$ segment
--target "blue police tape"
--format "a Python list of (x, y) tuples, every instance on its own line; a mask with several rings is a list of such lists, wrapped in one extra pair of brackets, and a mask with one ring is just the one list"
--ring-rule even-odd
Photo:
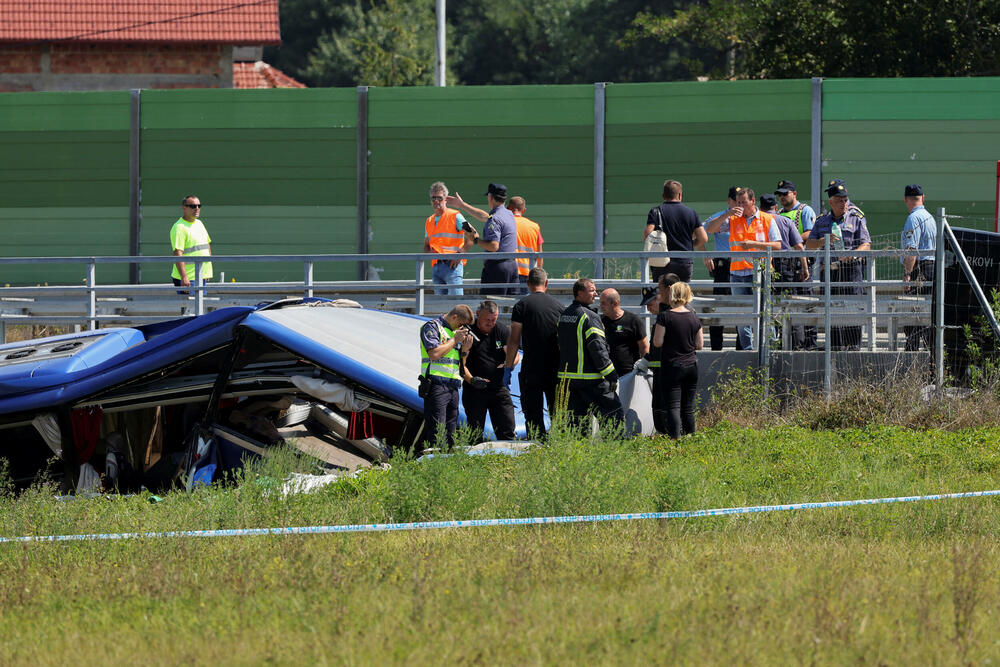
[(1000, 496), (1000, 489), (946, 494), (849, 500), (679, 511), (591, 515), (436, 521), (397, 523), (320, 526), (176, 531), (65, 535), (0, 537), (0, 543), (140, 539), (186, 537), (221, 537), (403, 531), (432, 529), (604, 522), (611, 521), (629, 521), (653, 519), (678, 519), (747, 514), (807, 509), (816, 509), (953, 499)]

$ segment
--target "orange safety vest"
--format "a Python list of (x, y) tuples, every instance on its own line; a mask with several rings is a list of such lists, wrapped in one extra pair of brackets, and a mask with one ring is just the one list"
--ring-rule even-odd
[[(539, 224), (523, 216), (515, 214), (516, 228), (516, 240), (518, 252), (539, 252), (543, 241), (541, 236)], [(516, 261), (519, 275), (528, 276), (530, 269), (530, 259), (527, 257), (517, 257)]]
[[(458, 211), (446, 207), (445, 211), (435, 224), (435, 215), (429, 216), (425, 222), (425, 232), (432, 252), (443, 253), (461, 253), (464, 245), (464, 232), (458, 231), (457, 222)], [(432, 266), (436, 264), (438, 260), (432, 260)], [(461, 264), (465, 265), (467, 261), (463, 259)]]
[[(730, 251), (749, 251), (752, 249), (743, 247), (741, 243), (746, 240), (761, 241), (767, 241), (769, 228), (773, 220), (770, 214), (759, 211), (753, 223), (749, 224), (745, 216), (729, 218), (730, 230)], [(730, 271), (753, 269), (753, 262), (748, 260), (740, 259), (733, 257), (730, 264)]]

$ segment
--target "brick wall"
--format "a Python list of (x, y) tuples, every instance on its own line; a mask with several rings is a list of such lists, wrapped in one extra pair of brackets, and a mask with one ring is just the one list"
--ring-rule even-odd
[(86, 44), (63, 43), (47, 45), (15, 46), (0, 46), (0, 91), (87, 90), (228, 87), (232, 87), (231, 46), (194, 44)]

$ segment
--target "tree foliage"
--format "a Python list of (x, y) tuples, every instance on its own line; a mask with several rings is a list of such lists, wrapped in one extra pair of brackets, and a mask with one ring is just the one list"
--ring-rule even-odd
[[(539, 84), (684, 80), (702, 76), (713, 78), (757, 78), (939, 76), (1000, 74), (1000, 3), (996, 0), (668, 0), (511, 0), (501, 3), (484, 0), (449, 0), (447, 8), (448, 80), (449, 84)], [(436, 57), (434, 3), (430, 0), (281, 0), (283, 46), (266, 51), (268, 61), (310, 85), (425, 85), (433, 83)]]
[(989, 0), (705, 0), (667, 14), (639, 13), (625, 39), (651, 38), (666, 42), (682, 38), (729, 55), (724, 67), (714, 62), (711, 76), (749, 78), (945, 76), (983, 75), (1000, 73), (996, 52), (1000, 44), (1000, 2)]

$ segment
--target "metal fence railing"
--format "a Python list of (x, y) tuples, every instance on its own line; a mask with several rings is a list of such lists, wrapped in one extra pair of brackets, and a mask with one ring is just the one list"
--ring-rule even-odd
[[(80, 264), (85, 283), (78, 285), (19, 287), (0, 287), (0, 328), (10, 324), (55, 323), (90, 327), (152, 321), (204, 313), (227, 305), (250, 304), (292, 296), (352, 298), (367, 306), (408, 311), (418, 314), (437, 313), (472, 296), (435, 295), (436, 287), (424, 277), (427, 264), (436, 255), (413, 253), (406, 254), (268, 255), (189, 257), (184, 260), (196, 264), (196, 279), (190, 288), (154, 284), (108, 285), (99, 283), (100, 268), (125, 263), (175, 263), (175, 256), (0, 258), (0, 266), (14, 264)], [(820, 250), (738, 253), (709, 251), (669, 252), (672, 259), (690, 258), (696, 262), (717, 256), (753, 257), (757, 265), (750, 295), (712, 295), (713, 289), (735, 285), (693, 279), (694, 304), (704, 324), (728, 326), (751, 323), (754, 334), (754, 348), (763, 367), (771, 353), (790, 349), (787, 331), (798, 324), (816, 327), (824, 356), (825, 384), (829, 390), (832, 329), (844, 326), (860, 327), (863, 333), (858, 349), (896, 351), (898, 335), (906, 326), (928, 327), (937, 322), (933, 348), (940, 379), (943, 339), (943, 316), (931, 317), (932, 295), (912, 293), (899, 270), (901, 258), (918, 256), (919, 251), (888, 248), (836, 253), (859, 260), (864, 268), (862, 281), (840, 283), (832, 281), (830, 271), (817, 269), (831, 266), (831, 249), (828, 243)], [(302, 281), (258, 283), (215, 282), (202, 285), (200, 277), (205, 260), (228, 266), (245, 262), (301, 262)], [(414, 280), (317, 281), (312, 278), (317, 264), (372, 261), (409, 263), (414, 269)], [(528, 256), (532, 263), (538, 259), (583, 258), (595, 265), (594, 275), (601, 275), (606, 262), (638, 259), (646, 276), (651, 252), (603, 252), (491, 253), (490, 260)], [(818, 274), (809, 282), (775, 284), (771, 271), (760, 270), (777, 258), (812, 258)], [(600, 288), (615, 287), (623, 296), (636, 295), (651, 282), (641, 279), (597, 279)], [(937, 248), (936, 306), (942, 307), (944, 233), (948, 225), (940, 223)], [(568, 297), (574, 278), (551, 278), (550, 290)], [(462, 284), (467, 291), (491, 286), (517, 288), (518, 284), (485, 284), (472, 278)], [(776, 341), (770, 333), (774, 325), (782, 326), (783, 338)], [(482, 252), (449, 256), (454, 258), (483, 259)], [(842, 287), (860, 288), (857, 294), (837, 294)], [(499, 298), (502, 307), (511, 305), (517, 297)], [(636, 302), (622, 302), (631, 310), (639, 310)], [(797, 287), (802, 294), (787, 293)]]

